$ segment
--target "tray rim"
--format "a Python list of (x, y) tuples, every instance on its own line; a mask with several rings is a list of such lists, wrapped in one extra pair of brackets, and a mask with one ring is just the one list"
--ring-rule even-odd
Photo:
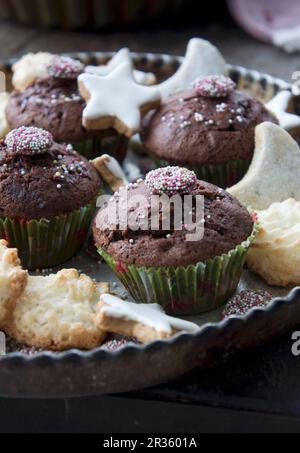
[[(26, 365), (44, 363), (50, 364), (73, 359), (85, 362), (91, 359), (111, 359), (118, 358), (120, 355), (133, 353), (137, 354), (144, 353), (183, 342), (187, 339), (195, 339), (213, 335), (213, 332), (219, 332), (237, 323), (243, 324), (256, 317), (268, 316), (280, 309), (283, 304), (291, 304), (298, 298), (300, 298), (300, 286), (291, 289), (288, 295), (284, 297), (276, 297), (272, 301), (266, 308), (253, 308), (246, 315), (240, 316), (231, 316), (224, 320), (217, 323), (207, 323), (200, 327), (198, 332), (192, 334), (184, 333), (180, 333), (168, 340), (163, 340), (155, 341), (145, 345), (141, 345), (129, 344), (116, 351), (109, 351), (105, 350), (100, 347), (88, 351), (72, 349), (61, 352), (41, 351), (33, 355), (29, 355), (21, 352), (12, 352), (0, 357), (0, 367), (2, 363), (13, 365), (22, 364)], [(280, 78), (252, 69), (248, 69), (242, 66), (227, 64), (227, 71), (237, 71), (239, 74), (252, 77), (256, 81), (265, 79), (268, 84), (278, 85), (279, 90), (292, 90), (292, 85), (284, 80)], [(164, 53), (142, 52), (130, 52), (135, 62), (145, 58), (153, 63), (158, 60), (165, 64), (181, 64), (184, 58), (183, 56), (173, 55)], [(98, 51), (94, 52), (69, 52), (62, 54), (84, 60), (87, 58), (92, 58), (104, 60), (113, 56), (117, 52), (105, 51)], [(0, 66), (4, 66), (9, 70), (17, 58), (0, 61)]]

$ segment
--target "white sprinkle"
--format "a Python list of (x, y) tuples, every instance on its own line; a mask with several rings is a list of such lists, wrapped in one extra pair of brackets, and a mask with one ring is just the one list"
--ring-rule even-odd
[(194, 115), (194, 118), (196, 122), (203, 122), (204, 120), (204, 116), (200, 113), (196, 112)]
[(192, 123), (189, 121), (184, 121), (184, 122), (180, 124), (180, 127), (183, 129), (188, 127), (191, 126)]

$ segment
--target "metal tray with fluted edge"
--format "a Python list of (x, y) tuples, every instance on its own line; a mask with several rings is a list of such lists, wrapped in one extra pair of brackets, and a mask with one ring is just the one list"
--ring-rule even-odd
[[(192, 318), (201, 326), (196, 334), (182, 334), (165, 341), (159, 341), (146, 345), (128, 345), (114, 352), (99, 348), (88, 352), (76, 350), (70, 350), (63, 353), (42, 352), (32, 355), (16, 352), (12, 352), (0, 358), (0, 397), (39, 397), (48, 398), (91, 396), (124, 392), (146, 388), (173, 380), (180, 377), (196, 367), (211, 367), (235, 354), (257, 346), (300, 325), (300, 288), (288, 289), (277, 289), (269, 287), (245, 269), (239, 289), (268, 289), (274, 297), (272, 303), (265, 309), (253, 309), (245, 317), (232, 317), (221, 322), (221, 312), (219, 311)], [(251, 92), (266, 102), (282, 89), (291, 89), (290, 85), (282, 80), (251, 70), (235, 66), (228, 66), (228, 72), (240, 88)], [(134, 53), (133, 57), (137, 67), (142, 70), (154, 72), (160, 80), (170, 76), (182, 62), (182, 57), (161, 54), (143, 53)], [(114, 277), (106, 265), (97, 263), (99, 261), (84, 249), (80, 254), (62, 267), (76, 267), (94, 278), (114, 282)], [(112, 56), (110, 52), (72, 54), (87, 64), (103, 64)], [(0, 69), (7, 74), (8, 86), (11, 75), (11, 62), (0, 64)]]

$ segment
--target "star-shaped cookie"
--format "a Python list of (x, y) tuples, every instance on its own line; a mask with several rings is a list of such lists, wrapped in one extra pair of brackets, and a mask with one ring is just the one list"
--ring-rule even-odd
[(300, 176), (299, 172), (300, 166), (300, 148), (296, 141), (283, 129), (272, 123), (266, 122), (256, 127), (256, 145), (253, 160), (247, 173), (239, 183), (229, 189), (228, 192), (240, 200), (240, 202), (247, 206), (257, 210), (267, 209), (272, 203), (285, 201), (290, 198), (300, 201)]
[(288, 112), (291, 100), (293, 95), (290, 91), (286, 90), (280, 92), (270, 101), (266, 105), (269, 111), (271, 111), (278, 118), (280, 126), (284, 129), (290, 131), (296, 128), (300, 128), (300, 116)]
[(227, 70), (225, 61), (219, 50), (208, 41), (198, 38), (194, 38), (189, 41), (186, 53), (182, 64), (174, 75), (159, 85), (159, 86), (163, 100), (178, 92), (186, 90), (192, 87), (193, 83), (199, 78), (211, 75), (217, 75), (226, 74)]
[(123, 63), (106, 76), (102, 77), (91, 74), (83, 74), (79, 76), (78, 81), (80, 93), (87, 102), (87, 105), (83, 113), (83, 124), (86, 129), (91, 130), (103, 130), (111, 128), (115, 128), (118, 132), (130, 137), (139, 131), (141, 122), (141, 116), (150, 110), (159, 106), (161, 101), (160, 93), (158, 87), (150, 87), (139, 85), (134, 79), (131, 65), (128, 63)]
[(111, 73), (118, 66), (123, 63), (129, 63), (131, 66), (133, 71), (134, 77), (137, 83), (148, 86), (156, 84), (156, 76), (152, 73), (148, 73), (134, 69), (134, 65), (132, 59), (130, 51), (127, 47), (119, 50), (106, 65), (94, 66), (87, 66), (84, 72), (101, 76), (105, 76)]
[(153, 341), (166, 339), (180, 333), (194, 333), (199, 330), (199, 326), (190, 322), (166, 315), (161, 306), (157, 304), (139, 304), (128, 302), (109, 294), (105, 294), (100, 297), (100, 302), (97, 307), (96, 322), (100, 329), (104, 331), (132, 337), (136, 338), (140, 343), (148, 343)]

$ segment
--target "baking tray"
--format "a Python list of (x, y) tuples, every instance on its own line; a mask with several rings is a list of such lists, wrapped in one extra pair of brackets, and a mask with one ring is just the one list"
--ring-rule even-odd
[[(196, 367), (207, 368), (223, 361), (235, 354), (257, 346), (300, 325), (300, 288), (280, 289), (272, 288), (266, 285), (249, 271), (245, 269), (239, 289), (267, 289), (274, 297), (273, 302), (265, 309), (254, 309), (243, 317), (232, 317), (221, 322), (221, 310), (190, 318), (199, 324), (200, 328), (196, 334), (184, 334), (178, 335), (167, 341), (158, 341), (144, 346), (132, 344), (123, 347), (115, 352), (102, 347), (88, 352), (72, 350), (63, 353), (43, 352), (32, 355), (12, 351), (0, 359), (0, 397), (27, 398), (39, 397), (48, 398), (91, 396), (127, 392), (153, 386), (179, 378)], [(282, 80), (251, 70), (236, 66), (228, 65), (228, 73), (237, 83), (239, 88), (250, 92), (266, 102), (281, 90), (286, 89), (290, 90), (291, 86)], [(171, 75), (182, 62), (182, 57), (161, 54), (143, 53), (132, 53), (137, 67), (142, 70), (154, 72), (160, 80)], [(75, 267), (100, 281), (108, 281), (116, 285), (115, 277), (106, 265), (100, 262), (94, 250), (87, 244), (84, 250), (72, 260), (62, 267)], [(71, 54), (87, 64), (104, 64), (111, 56), (111, 52)], [(9, 82), (11, 75), (11, 62), (0, 65), (0, 70), (5, 71)], [(119, 286), (116, 291), (124, 291)]]

